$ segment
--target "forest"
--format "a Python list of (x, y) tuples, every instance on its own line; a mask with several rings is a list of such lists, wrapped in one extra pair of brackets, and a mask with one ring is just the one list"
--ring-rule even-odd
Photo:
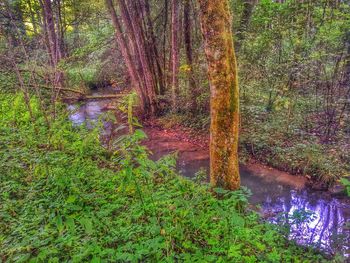
[(350, 262), (350, 0), (0, 0), (0, 262), (317, 262)]

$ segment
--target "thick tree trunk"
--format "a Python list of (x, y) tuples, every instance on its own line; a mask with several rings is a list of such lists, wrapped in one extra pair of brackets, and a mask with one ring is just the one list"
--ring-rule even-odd
[(180, 27), (179, 10), (180, 5), (179, 4), (179, 0), (172, 0), (172, 21), (171, 36), (172, 34), (171, 41), (172, 49), (171, 53), (172, 77), (171, 84), (172, 82), (171, 88), (172, 86), (172, 107), (174, 111), (177, 106), (177, 98), (179, 91), (179, 81), (178, 77), (179, 71), (179, 32)]
[(202, 30), (205, 42), (205, 50), (208, 63), (208, 73), (211, 91), (211, 117), (210, 140), (210, 166), (211, 184), (216, 187), (221, 187), (226, 189), (235, 190), (240, 187), (240, 181), (238, 159), (239, 114), (239, 92), (236, 59), (234, 50), (231, 23), (232, 19), (230, 15), (228, 0), (199, 0)]
[(41, 14), (42, 18), (41, 20), (41, 24), (42, 38), (43, 36), (45, 46), (49, 55), (49, 58), (50, 60), (52, 66), (53, 64), (51, 52), (50, 43), (48, 35), (48, 31), (47, 22), (45, 16), (45, 14), (42, 1), (40, 0), (41, 7)]
[(146, 93), (150, 102), (151, 110), (152, 115), (155, 114), (156, 109), (154, 103), (156, 99), (155, 96), (155, 87), (154, 82), (147, 59), (144, 47), (144, 43), (142, 38), (142, 34), (140, 26), (131, 15), (131, 14), (124, 0), (118, 0), (118, 4), (120, 9), (121, 16), (123, 20), (126, 30), (127, 34), (130, 38), (131, 42), (134, 46), (134, 50), (135, 54), (134, 59), (138, 61), (139, 69), (141, 75), (144, 79), (145, 83), (145, 87), (147, 91)]

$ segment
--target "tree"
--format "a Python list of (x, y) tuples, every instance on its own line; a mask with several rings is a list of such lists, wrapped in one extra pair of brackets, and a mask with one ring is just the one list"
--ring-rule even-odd
[(202, 31), (205, 43), (205, 50), (208, 66), (208, 71), (211, 93), (211, 107), (210, 146), (210, 170), (211, 184), (216, 187), (221, 187), (226, 189), (235, 190), (240, 187), (240, 181), (238, 159), (239, 114), (239, 92), (236, 61), (234, 49), (231, 25), (232, 21), (227, 0), (199, 0), (199, 4), (201, 15), (201, 23)]
[(47, 34), (49, 43), (48, 44), (51, 62), (52, 66), (56, 67), (61, 58), (62, 54), (60, 48), (59, 42), (55, 26), (54, 14), (53, 13), (52, 4), (50, 0), (44, 0), (40, 2), (42, 6), (42, 7), (44, 22), (46, 26), (45, 28), (47, 32), (45, 33)]
[(185, 0), (184, 7), (184, 41), (186, 53), (186, 57), (187, 63), (189, 67), (189, 87), (192, 101), (191, 108), (191, 109), (193, 113), (197, 110), (197, 104), (196, 102), (198, 94), (197, 89), (196, 82), (193, 70), (193, 60), (192, 39), (192, 21), (190, 16), (191, 14), (191, 4), (190, 0)]
[[(162, 80), (159, 79), (159, 70), (154, 68), (157, 64), (153, 63), (152, 57), (156, 52), (153, 47), (146, 38), (147, 35), (152, 35), (153, 33), (146, 32), (145, 26), (146, 12), (145, 4), (143, 4), (139, 1), (132, 1), (118, 0), (117, 3), (120, 13), (120, 18), (118, 17), (112, 1), (110, 0), (106, 0), (106, 5), (111, 16), (115, 31), (117, 41), (122, 54), (127, 66), (130, 76), (132, 80), (132, 84), (136, 90), (141, 100), (141, 106), (145, 115), (153, 116), (157, 114), (158, 106), (156, 95), (157, 87), (161, 86)], [(148, 28), (149, 30), (154, 29)]]
[(172, 106), (173, 110), (176, 108), (177, 104), (177, 99), (179, 87), (179, 80), (178, 76), (179, 70), (179, 63), (180, 59), (179, 48), (179, 39), (178, 39), (180, 28), (180, 13), (179, 15), (180, 4), (179, 0), (172, 0), (172, 10), (171, 33), (171, 42), (172, 48), (171, 55), (172, 77)]
[(257, 1), (258, 0), (244, 0), (243, 5), (243, 9), (241, 18), (239, 26), (237, 30), (236, 35), (237, 40), (235, 44), (236, 50), (237, 51), (239, 50), (241, 42), (243, 41), (245, 36), (244, 35), (247, 30), (249, 26), (250, 21), (252, 16), (254, 7)]

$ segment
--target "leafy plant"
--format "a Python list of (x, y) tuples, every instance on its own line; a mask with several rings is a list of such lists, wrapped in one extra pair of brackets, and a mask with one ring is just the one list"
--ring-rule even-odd
[(348, 196), (350, 197), (350, 182), (349, 180), (345, 178), (341, 178), (340, 181), (345, 188), (345, 190)]
[(176, 174), (174, 170), (176, 161), (170, 155), (156, 162), (149, 159), (147, 149), (139, 143), (146, 135), (140, 130), (135, 130), (133, 134), (122, 137), (115, 141), (112, 154), (99, 144), (98, 128), (88, 131), (85, 126), (79, 127), (71, 125), (63, 111), (49, 127), (45, 125), (43, 114), (39, 111), (38, 102), (35, 98), (30, 99), (35, 115), (34, 123), (28, 116), (23, 97), (19, 95), (12, 96), (0, 94), (0, 114), (2, 126), (0, 128), (0, 189), (0, 257), (3, 262), (80, 262), (84, 261), (97, 262), (172, 262), (179, 261), (232, 262), (283, 261), (287, 262), (304, 261), (321, 261), (323, 257), (310, 249), (300, 247), (289, 241), (277, 231), (275, 226), (260, 222), (259, 216), (248, 209), (246, 189), (234, 192), (217, 189), (211, 190), (207, 184), (197, 184)]

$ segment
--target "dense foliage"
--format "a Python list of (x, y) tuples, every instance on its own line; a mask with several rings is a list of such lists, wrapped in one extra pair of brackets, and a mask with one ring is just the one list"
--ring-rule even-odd
[(288, 241), (272, 225), (261, 223), (257, 214), (248, 210), (245, 191), (229, 192), (217, 188), (211, 193), (207, 185), (200, 185), (176, 175), (173, 169), (174, 161), (173, 157), (166, 157), (157, 162), (149, 161), (147, 150), (138, 143), (146, 136), (140, 130), (117, 141), (114, 153), (107, 152), (99, 143), (98, 128), (90, 132), (85, 127), (75, 127), (67, 120), (65, 115), (59, 114), (58, 119), (49, 127), (45, 125), (45, 119), (39, 108), (38, 100), (32, 96), (31, 101), (35, 121), (30, 118), (22, 95), (1, 95), (0, 162), (0, 186), (2, 190), (0, 197), (0, 260), (12, 262), (61, 262), (65, 261), (120, 262), (154, 261), (219, 262), (296, 262), (319, 261), (323, 259), (306, 248), (301, 248)]
[[(274, 167), (294, 173), (302, 174), (328, 185), (349, 174), (350, 129), (349, 125), (350, 77), (350, 14), (349, 1), (329, 0), (307, 1), (231, 0), (241, 94), (241, 155), (253, 157)], [(115, 41), (112, 23), (104, 1), (52, 1), (52, 11), (56, 21), (57, 38), (61, 43), (62, 55), (54, 70), (48, 62), (50, 55), (45, 28), (45, 21), (42, 6), (35, 0), (4, 1), (0, 10), (2, 34), (0, 44), (0, 89), (8, 91), (21, 88), (31, 92), (47, 94), (51, 84), (56, 85), (57, 70), (64, 73), (64, 85), (68, 88), (83, 91), (87, 89), (110, 85), (129, 88), (132, 83), (120, 49)], [(207, 130), (209, 125), (209, 89), (203, 43), (200, 31), (199, 10), (196, 1), (178, 1), (178, 35), (177, 60), (177, 83), (175, 101), (172, 87), (173, 65), (172, 53), (174, 48), (171, 38), (173, 34), (171, 16), (172, 8), (169, 1), (147, 0), (149, 10), (142, 25), (148, 38), (145, 45), (150, 44), (150, 48), (156, 47), (158, 56), (152, 53), (149, 60), (157, 64), (163, 78), (163, 92), (156, 94), (158, 105), (159, 115), (165, 115), (165, 123), (182, 124), (197, 129)], [(73, 93), (52, 89), (55, 94), (51, 97), (71, 97)], [(118, 8), (120, 1), (113, 1), (118, 16), (122, 17), (122, 9)], [(130, 44), (134, 44), (133, 38), (124, 30)], [(136, 13), (130, 12), (131, 17), (139, 19)], [(135, 1), (125, 1), (130, 5)]]
[[(156, 162), (149, 159), (149, 151), (140, 144), (145, 135), (141, 130), (134, 130), (135, 114), (154, 123), (169, 127), (183, 125), (208, 135), (210, 120), (210, 91), (207, 73), (208, 65), (200, 22), (200, 12), (205, 13), (205, 0), (201, 9), (195, 0), (1, 0), (0, 8), (0, 262), (159, 262), (318, 262), (325, 259), (312, 249), (301, 247), (290, 241), (284, 229), (265, 223), (247, 202), (247, 189), (231, 192), (179, 177), (175, 171), (175, 159), (169, 155)], [(307, 176), (314, 187), (325, 189), (339, 180), (350, 195), (350, 81), (350, 0), (230, 0), (240, 88), (240, 116), (221, 118), (236, 128), (240, 125), (240, 154), (242, 161), (252, 158), (282, 170)], [(101, 137), (102, 123), (91, 130), (91, 125), (73, 126), (61, 101), (75, 102), (108, 98), (109, 118), (129, 126), (130, 135), (119, 137), (121, 128), (112, 131), (108, 139)], [(211, 57), (216, 58), (221, 45), (209, 45), (214, 48)], [(299, 223), (310, 215), (307, 211), (296, 216)], [(224, 129), (223, 140), (234, 135)], [(139, 108), (135, 112), (132, 107), (137, 99)]]
[[(350, 85), (349, 57), (350, 51), (350, 9), (348, 1), (279, 1), (263, 0), (259, 1), (239, 0), (232, 0), (234, 28), (236, 35), (236, 50), (238, 62), (241, 96), (241, 159), (253, 157), (273, 167), (296, 174), (302, 174), (328, 185), (349, 174), (350, 130)], [(209, 126), (208, 109), (209, 86), (203, 71), (196, 71), (203, 68), (203, 59), (199, 51), (195, 66), (196, 76), (200, 90), (197, 99), (198, 112), (194, 116), (187, 108), (194, 101), (188, 96), (187, 75), (182, 73), (182, 99), (180, 109), (176, 115), (172, 112), (161, 120), (168, 126), (182, 124), (195, 129), (207, 130)], [(187, 62), (183, 62), (184, 68)]]
[(239, 52), (242, 86), (243, 115), (242, 122), (244, 133), (242, 140), (242, 146), (255, 157), (273, 166), (290, 172), (308, 175), (314, 179), (330, 183), (349, 173), (349, 154), (350, 149), (349, 138), (349, 88), (350, 16), (349, 3), (336, 1), (285, 1), (281, 4), (271, 1), (260, 1), (254, 9)]

